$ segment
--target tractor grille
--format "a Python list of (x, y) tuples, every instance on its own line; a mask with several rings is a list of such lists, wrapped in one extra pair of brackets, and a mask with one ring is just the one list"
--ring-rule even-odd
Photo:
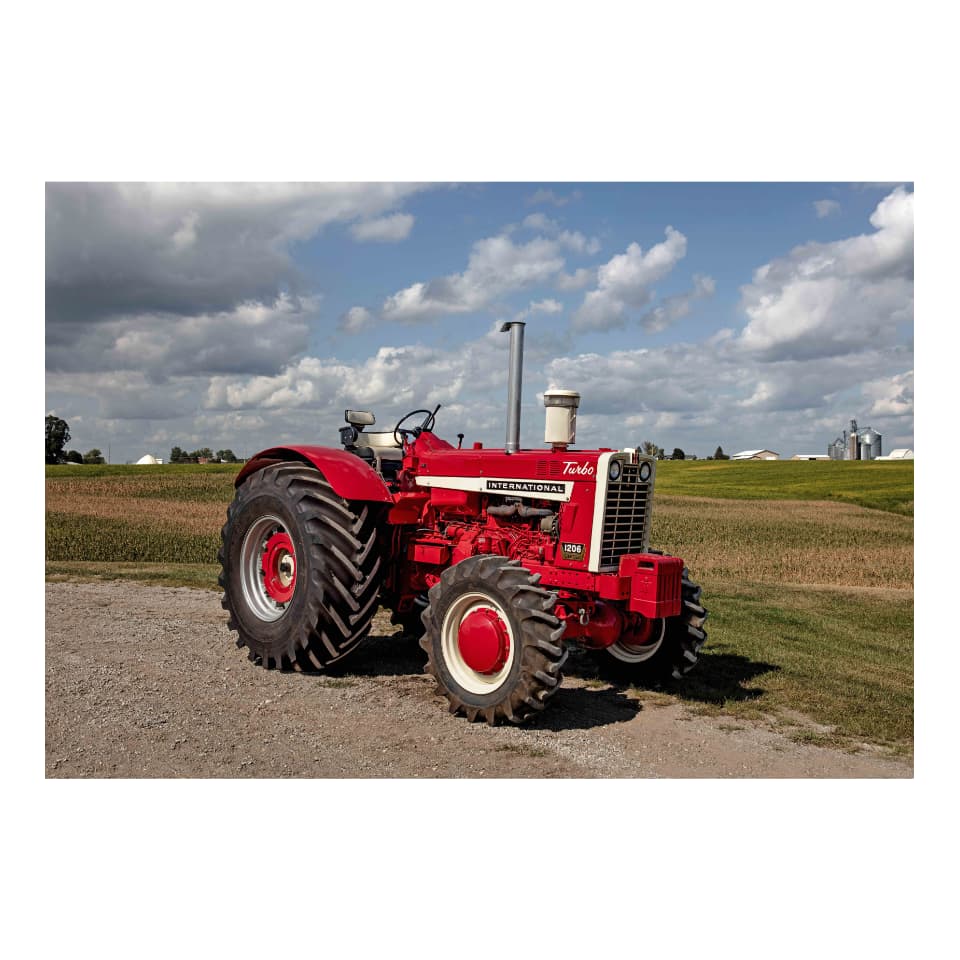
[(617, 481), (608, 481), (601, 540), (599, 565), (600, 569), (618, 565), (620, 557), (626, 554), (644, 552), (647, 542), (650, 490), (650, 482), (640, 482), (639, 477), (639, 464), (622, 462), (622, 473)]

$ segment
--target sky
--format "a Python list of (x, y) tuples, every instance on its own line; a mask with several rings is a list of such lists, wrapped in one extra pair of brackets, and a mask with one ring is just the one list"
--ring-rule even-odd
[(577, 447), (636, 446), (645, 440), (700, 456), (766, 447), (782, 454), (822, 453), (853, 417), (883, 434), (883, 448), (913, 447), (913, 186), (893, 183), (682, 183), (238, 184), (48, 183), (46, 190), (46, 408), (71, 426), (70, 449), (100, 448), (115, 463), (133, 462), (146, 453), (167, 458), (171, 447), (231, 449), (241, 458), (282, 442), (336, 446), (345, 407), (372, 410), (385, 431), (409, 410), (441, 404), (436, 433), (497, 446), (504, 441), (508, 336), (498, 330), (504, 319), (527, 321), (521, 440), (523, 447), (543, 446), (542, 392), (551, 387), (580, 391)]

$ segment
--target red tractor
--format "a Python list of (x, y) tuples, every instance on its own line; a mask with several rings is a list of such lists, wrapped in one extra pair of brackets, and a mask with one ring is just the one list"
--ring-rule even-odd
[(438, 410), (416, 410), (402, 418), (391, 432), (363, 432), (376, 421), (371, 413), (347, 410), (339, 449), (312, 446), (278, 447), (259, 452), (240, 471), (222, 535), (220, 582), (231, 629), (252, 660), (268, 667), (321, 670), (346, 658), (367, 634), (379, 604), (393, 611), (392, 621), (417, 636), (428, 657), (426, 668), (450, 703), (450, 710), (474, 720), (521, 722), (541, 712), (559, 687), (570, 641), (605, 653), (603, 659), (626, 679), (643, 682), (679, 679), (693, 667), (706, 636), (699, 587), (689, 580), (682, 560), (648, 549), (656, 461), (634, 449), (573, 450), (579, 394), (557, 390), (546, 392), (546, 450), (518, 449), (524, 323), (515, 321), (502, 326), (510, 335), (507, 441), (504, 450), (450, 444), (432, 432)]

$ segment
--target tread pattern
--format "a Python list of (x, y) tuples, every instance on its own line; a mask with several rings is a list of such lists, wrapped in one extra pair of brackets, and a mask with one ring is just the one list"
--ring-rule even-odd
[[(249, 659), (267, 668), (278, 667), (314, 671), (324, 669), (350, 654), (368, 633), (376, 609), (382, 575), (377, 526), (380, 510), (376, 505), (363, 502), (351, 503), (338, 496), (319, 471), (298, 462), (273, 465), (250, 476), (239, 489), (227, 512), (227, 520), (221, 532), (219, 584), (224, 588), (222, 605), (230, 615), (227, 627), (237, 632), (237, 647), (247, 647)], [(245, 629), (233, 606), (245, 602), (241, 592), (234, 597), (229, 589), (228, 545), (234, 537), (244, 533), (235, 529), (237, 515), (252, 498), (265, 496), (285, 506), (293, 515), (309, 550), (309, 567), (300, 572), (308, 574), (303, 608), (281, 638), (258, 637)]]
[(688, 569), (684, 567), (682, 572), (681, 595), (682, 608), (680, 616), (667, 620), (665, 646), (669, 640), (673, 655), (671, 669), (671, 679), (679, 680), (692, 670), (698, 661), (699, 652), (705, 643), (707, 635), (703, 625), (709, 615), (700, 602), (702, 591), (701, 587), (689, 579)]
[[(556, 603), (556, 594), (537, 586), (541, 576), (528, 572), (518, 561), (491, 555), (471, 557), (443, 571), (439, 582), (429, 590), (430, 605), (422, 615), (425, 633), (420, 642), (428, 657), (424, 670), (436, 680), (437, 692), (448, 698), (450, 713), (463, 715), (471, 722), (482, 719), (492, 726), (502, 720), (518, 724), (543, 711), (562, 684), (562, 669), (569, 655), (562, 640), (565, 626), (552, 612)], [(439, 610), (443, 600), (459, 587), (479, 586), (513, 615), (520, 668), (514, 680), (505, 682), (497, 691), (500, 695), (497, 702), (480, 706), (470, 702), (472, 698), (468, 692), (447, 685), (437, 663), (441, 656)]]
[(689, 571), (685, 566), (682, 571), (681, 592), (681, 613), (667, 620), (663, 642), (657, 653), (645, 661), (632, 664), (617, 660), (607, 650), (598, 651), (597, 658), (602, 672), (613, 679), (626, 682), (637, 682), (661, 683), (673, 680), (682, 680), (697, 664), (700, 651), (708, 638), (703, 626), (709, 614), (701, 603), (702, 588), (689, 579)]

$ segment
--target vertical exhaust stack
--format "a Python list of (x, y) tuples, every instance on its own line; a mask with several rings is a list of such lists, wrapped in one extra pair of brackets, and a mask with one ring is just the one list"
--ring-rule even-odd
[(510, 332), (510, 346), (507, 403), (507, 417), (505, 453), (510, 454), (517, 452), (520, 448), (520, 428), (522, 385), (523, 345), (525, 321), (514, 320), (502, 323), (501, 332)]

